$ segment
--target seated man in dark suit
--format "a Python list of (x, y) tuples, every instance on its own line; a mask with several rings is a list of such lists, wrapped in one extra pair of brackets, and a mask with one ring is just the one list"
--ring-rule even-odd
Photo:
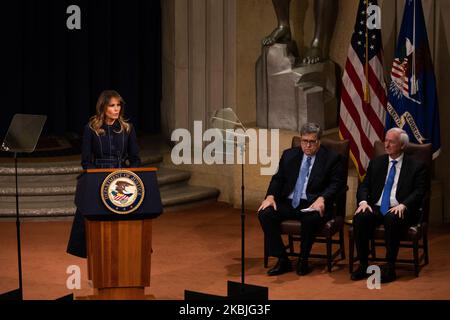
[[(284, 151), (280, 160), (277, 173), (272, 177), (266, 196), (259, 209), (259, 219), (268, 243), (269, 256), (273, 256), (278, 258), (276, 265), (267, 272), (270, 276), (282, 274), (292, 270), (292, 265), (287, 255), (281, 235), (280, 224), (283, 220), (294, 219), (301, 220), (301, 256), (298, 261), (296, 270), (298, 275), (304, 275), (309, 272), (308, 259), (318, 228), (332, 217), (332, 204), (338, 191), (344, 188), (344, 181), (341, 155), (320, 145), (322, 130), (316, 123), (306, 123), (301, 130), (301, 148), (295, 147)], [(304, 211), (307, 207), (312, 210)]]
[(385, 150), (387, 154), (378, 157), (370, 161), (365, 178), (358, 189), (357, 198), (358, 208), (353, 219), (354, 236), (360, 263), (358, 269), (350, 275), (352, 280), (360, 280), (368, 277), (367, 270), (368, 264), (369, 240), (377, 225), (383, 224), (385, 229), (386, 253), (387, 264), (382, 266), (381, 279), (382, 284), (396, 280), (395, 265), (400, 245), (400, 233), (413, 224), (417, 223), (418, 215), (417, 211), (426, 192), (426, 165), (408, 157), (403, 151), (409, 142), (409, 138), (406, 132), (399, 128), (393, 128), (386, 133), (385, 142)]

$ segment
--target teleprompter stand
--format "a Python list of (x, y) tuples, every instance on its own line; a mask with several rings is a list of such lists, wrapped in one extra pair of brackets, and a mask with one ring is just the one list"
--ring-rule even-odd
[(266, 287), (247, 284), (245, 282), (245, 208), (244, 193), (245, 189), (244, 178), (244, 167), (246, 139), (248, 139), (248, 135), (245, 133), (246, 129), (231, 108), (226, 108), (216, 111), (211, 120), (212, 128), (222, 131), (223, 143), (232, 143), (240, 150), (241, 162), (241, 248), (241, 282), (227, 281), (227, 297), (185, 290), (185, 300), (268, 300), (268, 288)]
[(36, 146), (46, 120), (46, 116), (40, 115), (16, 114), (13, 118), (7, 133), (1, 147), (2, 150), (13, 153), (14, 157), (16, 200), (16, 224), (17, 246), (19, 288), (0, 295), (0, 300), (23, 300), (22, 272), (21, 249), (20, 223), (19, 212), (18, 172), (17, 166), (19, 153), (30, 153), (34, 152)]

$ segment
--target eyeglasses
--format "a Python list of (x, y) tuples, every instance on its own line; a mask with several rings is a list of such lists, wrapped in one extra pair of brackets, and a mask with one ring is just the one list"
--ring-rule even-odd
[(311, 140), (301, 139), (301, 144), (306, 145), (316, 145), (318, 141), (319, 140)]

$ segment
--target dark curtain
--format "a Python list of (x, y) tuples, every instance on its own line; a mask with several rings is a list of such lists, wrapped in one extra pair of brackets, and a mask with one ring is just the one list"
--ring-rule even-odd
[[(62, 134), (68, 132), (81, 133), (83, 127), (95, 112), (96, 101), (102, 90), (111, 89), (118, 91), (127, 103), (125, 109), (127, 118), (135, 125), (138, 132), (158, 133), (160, 129), (161, 65), (161, 18), (160, 1), (150, 0), (9, 0), (2, 4), (1, 34), (2, 38), (2, 58), (4, 87), (2, 106), (0, 110), (0, 135), (4, 136), (14, 113), (46, 114), (48, 118), (44, 131), (53, 134)], [(78, 5), (81, 10), (81, 30), (69, 30), (66, 25), (66, 21), (70, 15), (66, 11), (69, 5)]]

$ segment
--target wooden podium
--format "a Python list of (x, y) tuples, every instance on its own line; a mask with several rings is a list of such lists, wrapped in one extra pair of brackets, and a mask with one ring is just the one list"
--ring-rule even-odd
[(86, 220), (86, 225), (88, 277), (92, 281), (94, 289), (94, 295), (90, 299), (147, 299), (144, 292), (144, 288), (150, 286), (152, 224), (152, 220), (120, 221), (92, 221)]
[[(115, 214), (111, 212), (98, 215), (94, 215), (90, 213), (85, 214), (88, 277), (92, 282), (94, 290), (94, 295), (86, 297), (80, 297), (80, 299), (97, 300), (124, 300), (131, 299), (135, 300), (150, 299), (154, 296), (146, 296), (144, 290), (150, 285), (152, 242), (152, 218), (162, 213), (162, 207), (154, 168), (139, 168), (137, 169), (125, 169), (137, 174), (141, 177), (150, 173), (154, 175), (141, 180), (147, 182), (144, 189), (149, 189), (149, 183), (152, 189), (152, 197), (146, 198), (147, 202), (142, 203), (139, 212), (126, 215)], [(84, 183), (84, 193), (87, 187), (96, 188), (97, 182), (102, 182), (108, 175), (120, 169), (94, 169), (86, 172), (91, 183)], [(95, 202), (90, 201), (91, 207), (96, 208)], [(149, 207), (157, 210), (151, 214)]]

